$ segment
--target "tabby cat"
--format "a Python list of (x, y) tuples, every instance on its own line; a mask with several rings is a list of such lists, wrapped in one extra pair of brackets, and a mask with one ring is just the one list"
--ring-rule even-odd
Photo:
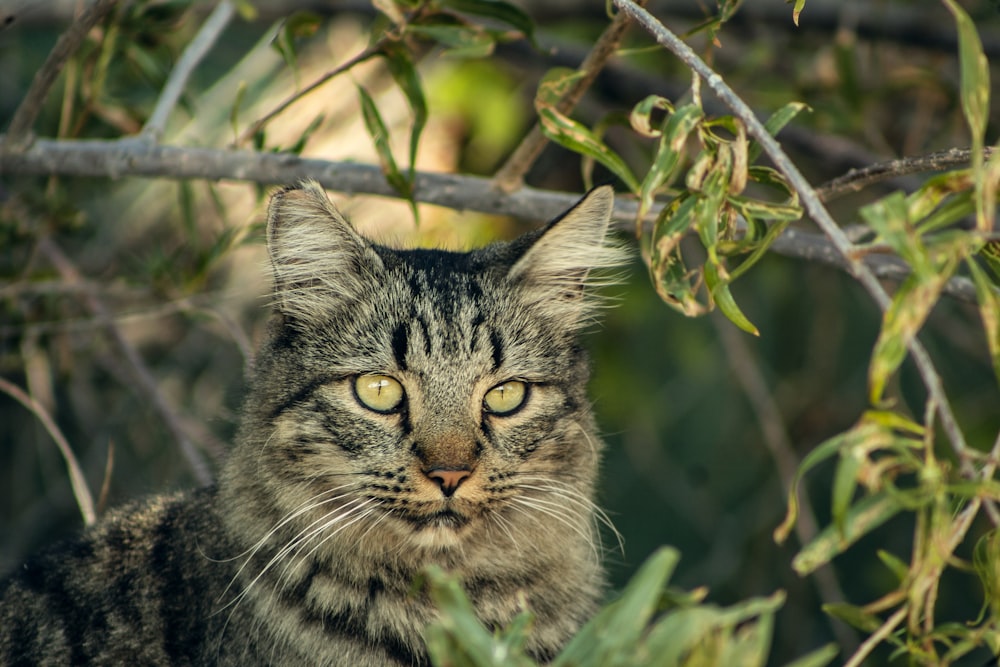
[(622, 265), (626, 253), (606, 239), (613, 199), (610, 187), (596, 188), (562, 217), (540, 230), (469, 253), (391, 249), (359, 237), (315, 182), (275, 193), (270, 205), (267, 236), (275, 283), (274, 312), (242, 415), (236, 445), (214, 487), (159, 497), (113, 511), (81, 537), (30, 559), (0, 586), (0, 664), (229, 665), (275, 664), (372, 666), (429, 664), (421, 633), (436, 614), (427, 594), (414, 584), (429, 563), (459, 575), (481, 621), (489, 627), (505, 625), (526, 606), (536, 615), (527, 649), (536, 660), (549, 661), (592, 613), (603, 590), (592, 497), (601, 447), (586, 394), (588, 363), (576, 337), (601, 304), (591, 291), (603, 270)]

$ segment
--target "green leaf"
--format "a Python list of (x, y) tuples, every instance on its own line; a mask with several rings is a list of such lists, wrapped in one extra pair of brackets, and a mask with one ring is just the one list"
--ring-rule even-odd
[(426, 571), (430, 595), (440, 613), (437, 619), (431, 623), (425, 631), (426, 644), (433, 662), (438, 665), (455, 664), (456, 657), (460, 656), (462, 660), (457, 664), (473, 665), (477, 667), (528, 667), (535, 664), (524, 654), (523, 647), (531, 617), (523, 612), (504, 633), (500, 641), (478, 621), (473, 608), (456, 577), (446, 574), (438, 567), (432, 566)]
[(620, 156), (609, 148), (584, 125), (560, 113), (553, 107), (546, 106), (538, 110), (542, 132), (549, 139), (565, 148), (589, 157), (601, 163), (625, 183), (629, 190), (637, 193), (640, 189), (640, 184)]
[(459, 58), (482, 58), (492, 54), (496, 43), (494, 36), (488, 31), (461, 25), (432, 25), (410, 24), (407, 28), (407, 32), (421, 35), (448, 47), (441, 55)]
[(684, 195), (675, 199), (662, 209), (654, 224), (651, 240), (649, 267), (651, 281), (661, 299), (668, 305), (689, 317), (699, 316), (709, 311), (707, 307), (700, 303), (695, 295), (696, 287), (692, 287), (690, 274), (684, 264), (680, 249), (680, 241), (694, 222), (693, 212), (698, 198), (692, 195)]
[(726, 317), (741, 329), (755, 336), (759, 336), (759, 330), (750, 322), (737, 305), (732, 295), (727, 281), (723, 280), (713, 262), (709, 261), (704, 266), (704, 273), (706, 284), (710, 291), (715, 302)]
[[(698, 665), (705, 664), (722, 666), (735, 664), (762, 665), (766, 660), (774, 614), (784, 603), (785, 595), (780, 591), (767, 598), (753, 598), (728, 608), (720, 608), (713, 605), (704, 605), (672, 611), (659, 620), (649, 632), (642, 661), (619, 662), (624, 665), (640, 663), (653, 666)], [(733, 636), (737, 629), (745, 628), (754, 619), (758, 619), (745, 641)]]
[(842, 530), (834, 526), (828, 526), (798, 553), (793, 560), (792, 566), (800, 576), (808, 575), (844, 551), (860, 538), (883, 524), (903, 509), (902, 502), (886, 491), (863, 499), (854, 505), (846, 514)]
[(988, 120), (990, 75), (988, 61), (983, 52), (982, 45), (973, 21), (955, 0), (944, 0), (945, 4), (955, 17), (959, 40), (959, 54), (961, 70), (961, 92), (962, 104), (973, 138), (973, 146), (982, 146)]
[(298, 78), (298, 67), (296, 43), (297, 39), (308, 37), (316, 33), (322, 23), (322, 19), (318, 14), (308, 11), (298, 11), (293, 14), (283, 21), (280, 28), (272, 41), (272, 46), (282, 57)]
[(894, 555), (884, 550), (879, 549), (876, 554), (882, 562), (892, 573), (900, 584), (909, 578), (909, 565)]
[(412, 183), (415, 176), (417, 151), (422, 132), (426, 125), (428, 115), (426, 102), (419, 76), (408, 54), (397, 46), (385, 49), (385, 56), (389, 70), (395, 81), (405, 95), (414, 117), (409, 146), (409, 171), (408, 180)]
[(824, 612), (834, 617), (839, 619), (852, 626), (867, 633), (872, 633), (882, 625), (882, 621), (875, 615), (867, 612), (857, 606), (845, 603), (829, 603), (822, 606)]
[(858, 446), (854, 447), (845, 447), (840, 450), (840, 460), (835, 472), (831, 498), (831, 513), (835, 527), (843, 534), (848, 510), (853, 499), (857, 486), (857, 480), (858, 472), (867, 460), (865, 448)]
[[(807, 104), (799, 102), (789, 102), (772, 114), (765, 123), (765, 128), (771, 136), (775, 136), (796, 116), (802, 111), (810, 108)], [(748, 160), (750, 164), (756, 161), (762, 151), (762, 147), (757, 141), (753, 141), (750, 146), (748, 156)]]
[(647, 623), (657, 609), (661, 594), (674, 570), (679, 559), (678, 551), (670, 548), (661, 548), (650, 556), (630, 581), (618, 600), (604, 608), (579, 631), (552, 664), (552, 667), (565, 667), (581, 665), (599, 665), (612, 664), (613, 656), (632, 650), (645, 630)]
[(882, 327), (870, 360), (869, 373), (869, 399), (874, 406), (881, 405), (884, 390), (889, 378), (898, 368), (907, 355), (908, 346), (918, 333), (938, 298), (944, 285), (953, 273), (957, 264), (957, 258), (951, 257), (937, 264), (934, 272), (910, 275), (896, 292), (889, 307), (884, 314)]
[(1000, 382), (1000, 296), (992, 282), (974, 258), (968, 258), (967, 263), (975, 285), (979, 309), (993, 366), (995, 376)]
[(522, 33), (526, 38), (534, 44), (534, 23), (528, 14), (518, 7), (510, 3), (499, 0), (440, 0), (441, 5), (462, 13), (490, 18), (510, 26)]
[(815, 467), (843, 450), (863, 447), (869, 451), (889, 443), (891, 439), (891, 432), (879, 424), (863, 418), (852, 429), (826, 440), (807, 454), (796, 471), (789, 488), (788, 509), (784, 521), (774, 530), (774, 540), (780, 544), (786, 540), (792, 529), (797, 518), (799, 487), (804, 476)]
[(840, 647), (835, 644), (829, 644), (820, 648), (785, 665), (785, 667), (825, 667), (840, 653)]
[(629, 115), (629, 122), (634, 131), (645, 137), (654, 138), (662, 135), (662, 128), (653, 126), (652, 115), (655, 110), (665, 111), (667, 115), (674, 113), (674, 106), (668, 99), (658, 95), (649, 95), (635, 105)]
[(239, 83), (234, 101), (230, 111), (229, 119), (234, 134), (234, 138), (239, 136), (239, 111), (248, 88), (246, 82), (242, 80)]
[(797, 27), (798, 23), (799, 16), (805, 4), (805, 0), (795, 0), (795, 4), (793, 10), (793, 21)]
[(302, 132), (294, 144), (285, 151), (292, 154), (299, 155), (303, 151), (308, 140), (321, 125), (325, 117), (321, 114), (312, 120), (309, 124)]
[(382, 171), (388, 183), (403, 196), (412, 201), (412, 182), (401, 173), (391, 151), (389, 143), (389, 133), (373, 100), (366, 90), (359, 85), (358, 89), (361, 102), (362, 113), (366, 128), (373, 141)]
[(933, 268), (922, 240), (915, 228), (910, 222), (908, 203), (903, 193), (897, 191), (879, 200), (860, 209), (860, 215), (879, 236), (887, 244), (907, 262), (916, 275), (926, 275), (932, 272)]
[[(690, 134), (703, 118), (703, 111), (695, 105), (686, 105), (675, 112), (670, 108), (671, 113), (662, 125), (660, 130), (655, 131), (660, 137), (656, 154), (639, 190), (640, 204), (637, 219), (641, 220), (652, 205), (656, 191), (675, 177), (683, 154), (684, 147)], [(631, 120), (633, 127), (645, 127), (649, 125), (648, 113), (637, 113), (641, 103), (632, 112)], [(667, 105), (658, 108), (668, 108), (669, 102), (651, 95), (645, 100), (656, 99), (663, 100)]]

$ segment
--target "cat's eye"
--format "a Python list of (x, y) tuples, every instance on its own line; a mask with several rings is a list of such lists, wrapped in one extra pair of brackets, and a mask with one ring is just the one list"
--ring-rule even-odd
[(483, 400), (485, 409), (493, 414), (502, 415), (510, 414), (521, 407), (527, 397), (527, 384), (521, 381), (511, 380), (493, 387), (486, 393)]
[(400, 382), (389, 376), (378, 374), (365, 374), (357, 377), (354, 384), (355, 396), (360, 403), (371, 410), (382, 413), (390, 413), (399, 408), (403, 401), (404, 391)]

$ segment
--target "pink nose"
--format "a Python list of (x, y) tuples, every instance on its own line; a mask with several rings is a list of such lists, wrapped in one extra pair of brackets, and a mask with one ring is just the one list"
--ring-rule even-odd
[(426, 476), (433, 481), (439, 486), (446, 497), (451, 497), (462, 483), (471, 476), (472, 472), (466, 469), (449, 469), (435, 468), (425, 472)]

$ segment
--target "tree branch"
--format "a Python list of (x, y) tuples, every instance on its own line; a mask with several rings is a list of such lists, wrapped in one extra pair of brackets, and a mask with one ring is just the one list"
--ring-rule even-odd
[[(142, 393), (148, 398), (174, 438), (192, 470), (195, 477), (203, 486), (212, 482), (212, 475), (201, 453), (188, 437), (172, 407), (159, 389), (156, 379), (149, 370), (136, 350), (127, 340), (115, 323), (113, 317), (104, 303), (92, 293), (85, 293), (84, 302), (93, 315), (105, 323), (106, 330), (115, 346), (128, 363)], [(77, 269), (55, 244), (49, 238), (43, 238), (39, 243), (39, 249), (49, 260), (64, 279), (70, 283), (77, 283), (83, 280)]]
[(235, 12), (232, 0), (221, 0), (207, 19), (198, 33), (188, 45), (172, 70), (153, 111), (147, 120), (141, 132), (140, 140), (156, 144), (162, 136), (169, 116), (177, 104), (189, 78), (195, 68), (216, 42)]
[[(303, 158), (297, 155), (211, 148), (139, 145), (132, 141), (37, 139), (30, 148), (22, 152), (7, 150), (0, 142), (0, 174), (33, 174), (117, 178), (132, 176), (183, 179), (236, 180), (268, 185), (284, 185), (313, 177), (328, 189), (350, 195), (363, 194), (399, 198), (399, 194), (386, 181), (380, 169), (374, 165)], [(455, 209), (510, 216), (529, 221), (544, 221), (556, 217), (575, 203), (579, 195), (525, 187), (508, 195), (499, 191), (491, 179), (465, 175), (417, 172), (414, 193), (415, 201)], [(824, 235), (791, 228), (785, 231), (772, 245), (771, 250), (780, 255), (826, 264), (850, 272), (852, 265)], [(859, 262), (878, 278), (900, 281), (910, 274), (908, 267), (894, 256), (870, 255), (853, 261)], [(620, 229), (633, 229), (638, 206), (634, 200), (619, 198), (615, 205), (614, 221)], [(975, 288), (966, 278), (954, 277), (945, 286), (944, 293), (963, 301), (975, 302)], [(658, 210), (654, 208), (649, 215), (654, 218)]]
[[(850, 171), (817, 187), (816, 194), (825, 203), (847, 194), (860, 191), (874, 184), (911, 174), (945, 170), (970, 165), (972, 150), (953, 148), (948, 150), (912, 157), (908, 157), (875, 164)], [(986, 147), (983, 152), (984, 160), (989, 160), (995, 150), (991, 147)]]
[[(715, 93), (747, 127), (748, 134), (757, 139), (764, 151), (798, 194), (808, 214), (831, 241), (839, 254), (847, 263), (848, 270), (862, 285), (883, 312), (889, 308), (891, 299), (874, 274), (863, 261), (855, 256), (853, 244), (832, 218), (814, 189), (747, 105), (691, 48), (646, 11), (630, 0), (613, 0), (614, 4), (635, 18), (637, 22), (653, 35), (657, 42), (669, 50), (700, 76)], [(908, 348), (931, 399), (936, 403), (942, 426), (960, 463), (963, 473), (971, 477), (975, 476), (966, 441), (948, 401), (942, 382), (926, 350), (915, 336), (910, 340)]]
[(31, 129), (51, 88), (68, 59), (76, 51), (91, 28), (105, 17), (118, 0), (95, 0), (60, 37), (45, 62), (35, 75), (27, 93), (15, 112), (5, 138), (4, 147), (16, 150), (22, 149), (31, 142)]

